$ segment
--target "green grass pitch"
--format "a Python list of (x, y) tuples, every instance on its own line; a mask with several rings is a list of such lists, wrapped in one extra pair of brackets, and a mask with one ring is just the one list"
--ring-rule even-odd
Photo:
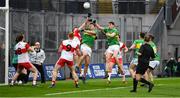
[(57, 81), (56, 87), (54, 88), (48, 88), (50, 84), (50, 82), (48, 82), (45, 84), (40, 84), (39, 82), (39, 86), (35, 87), (33, 87), (32, 88), (31, 83), (24, 85), (16, 85), (12, 87), (8, 86), (0, 86), (0, 97), (143, 97), (170, 97), (180, 97), (180, 78), (157, 78), (153, 81), (155, 81), (155, 86), (151, 93), (148, 93), (147, 90), (149, 90), (145, 87), (142, 87), (138, 86), (137, 93), (132, 93), (128, 92), (132, 89), (132, 79), (130, 78), (126, 79), (128, 80), (128, 83), (127, 84), (123, 84), (121, 81), (121, 79), (115, 78), (116, 79), (112, 79), (112, 81), (110, 85), (106, 83), (107, 81), (103, 79), (89, 79), (86, 84), (82, 84), (81, 80), (80, 82), (79, 80), (80, 88), (75, 88), (72, 80), (61, 81)]

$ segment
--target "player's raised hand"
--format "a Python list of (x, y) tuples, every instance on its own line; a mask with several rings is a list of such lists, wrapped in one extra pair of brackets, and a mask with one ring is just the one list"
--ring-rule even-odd
[(87, 16), (88, 18), (92, 16), (91, 12), (90, 14), (89, 12)]
[(93, 20), (93, 23), (96, 24), (96, 20)]

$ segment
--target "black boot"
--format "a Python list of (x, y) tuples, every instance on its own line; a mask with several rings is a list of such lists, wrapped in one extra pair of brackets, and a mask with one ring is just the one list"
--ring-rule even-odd
[(148, 92), (151, 92), (153, 87), (154, 87), (154, 84), (151, 83), (149, 86)]
[(146, 84), (150, 86), (149, 87), (148, 92), (151, 92), (153, 87), (154, 87), (154, 84), (151, 83), (143, 78), (141, 78), (140, 81), (141, 82)]
[(107, 79), (109, 77), (108, 72), (107, 70), (105, 73), (105, 77), (102, 79)]

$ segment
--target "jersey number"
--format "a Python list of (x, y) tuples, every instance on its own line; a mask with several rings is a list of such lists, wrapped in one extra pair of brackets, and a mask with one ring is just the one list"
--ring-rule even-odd
[(15, 53), (18, 55), (22, 54), (21, 49), (22, 48), (18, 48)]
[(67, 46), (66, 44), (66, 51), (71, 51), (72, 47), (69, 43)]

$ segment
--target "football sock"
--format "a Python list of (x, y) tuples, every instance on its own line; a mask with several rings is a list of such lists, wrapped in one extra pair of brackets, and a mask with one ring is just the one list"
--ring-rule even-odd
[(134, 77), (133, 80), (133, 90), (136, 91), (138, 82)]
[(74, 80), (74, 83), (77, 84), (79, 84), (77, 83), (79, 82)]
[(110, 82), (111, 78), (111, 74), (113, 73), (108, 73), (108, 79)]
[(143, 78), (142, 79), (141, 77), (140, 82), (150, 85), (151, 83), (146, 80)]
[(11, 82), (11, 85), (15, 84), (14, 83), (13, 79)]
[(126, 81), (125, 76), (125, 74), (123, 75), (122, 76), (123, 81)]
[(108, 75), (108, 71), (105, 71), (105, 75)]
[(52, 81), (51, 83), (52, 85), (55, 84), (55, 81)]
[(33, 85), (36, 85), (36, 81), (33, 81)]

